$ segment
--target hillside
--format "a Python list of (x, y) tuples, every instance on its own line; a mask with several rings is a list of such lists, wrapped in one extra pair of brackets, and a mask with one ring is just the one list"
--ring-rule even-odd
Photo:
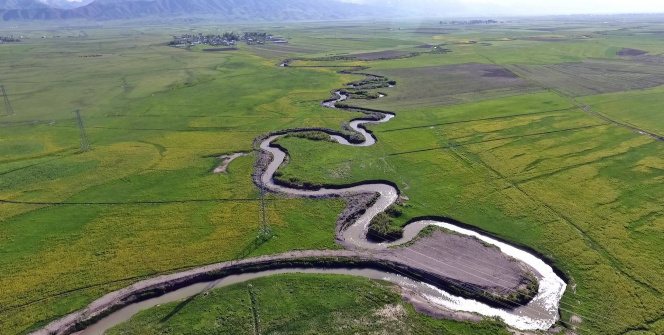
[(85, 6), (71, 9), (55, 8), (55, 2), (50, 6), (45, 2), (37, 0), (1, 0), (0, 5), (0, 14), (3, 20), (81, 19), (98, 20), (109, 20), (128, 19), (151, 16), (156, 17), (163, 17), (193, 15), (213, 15), (217, 18), (227, 20), (279, 21), (325, 20), (368, 17), (388, 13), (380, 7), (339, 2), (335, 0), (326, 0), (313, 2), (302, 0), (137, 0), (97, 0)]

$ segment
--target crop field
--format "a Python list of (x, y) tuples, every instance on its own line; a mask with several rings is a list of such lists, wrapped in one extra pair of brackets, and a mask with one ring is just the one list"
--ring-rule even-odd
[[(375, 100), (349, 99), (351, 105), (397, 112), (391, 122), (369, 127), (379, 141), (373, 147), (359, 148), (295, 137), (278, 140), (291, 156), (278, 178), (295, 178), (316, 185), (342, 185), (370, 180), (393, 181), (408, 200), (395, 224), (399, 227), (420, 216), (448, 217), (539, 253), (564, 274), (569, 284), (561, 305), (560, 333), (591, 334), (661, 334), (664, 330), (664, 215), (664, 142), (614, 124), (608, 120), (664, 136), (664, 120), (661, 109), (664, 78), (659, 55), (664, 52), (664, 26), (633, 17), (634, 22), (604, 24), (590, 20), (525, 22), (472, 26), (440, 25), (438, 21), (307, 23), (236, 25), (208, 22), (193, 26), (145, 27), (136, 22), (110, 23), (105, 29), (76, 32), (75, 38), (34, 38), (20, 43), (0, 45), (0, 85), (4, 85), (16, 115), (0, 114), (0, 334), (24, 334), (84, 306), (103, 295), (146, 278), (227, 260), (298, 250), (340, 249), (334, 240), (335, 220), (344, 207), (343, 200), (316, 200), (267, 195), (267, 212), (276, 236), (261, 245), (253, 244), (259, 228), (259, 192), (251, 180), (255, 159), (253, 139), (271, 131), (301, 127), (335, 128), (359, 114), (319, 106), (333, 91), (364, 76), (337, 73), (346, 67), (363, 67), (362, 72), (385, 76), (398, 85), (374, 90), (388, 95)], [(357, 332), (402, 329), (407, 333), (496, 334), (507, 329), (501, 322), (461, 323), (422, 316), (399, 298), (388, 284), (350, 277), (287, 275), (253, 281), (264, 330), (289, 333)], [(179, 303), (147, 310), (112, 334), (184, 333), (195, 324), (209, 331), (251, 333), (253, 320), (246, 283), (195, 297), (170, 319), (160, 323)], [(175, 33), (222, 31), (263, 31), (290, 38), (288, 45), (238, 46), (238, 50), (205, 53), (202, 46), (182, 49), (165, 46)], [(75, 110), (80, 110), (92, 149), (81, 153)], [(12, 32), (36, 36), (62, 34), (54, 28), (28, 25)], [(249, 153), (231, 162), (226, 173), (213, 174), (221, 154)], [(223, 311), (225, 330), (213, 329), (211, 309)], [(400, 306), (398, 317), (387, 320), (378, 311), (390, 305)], [(619, 56), (623, 49), (644, 50), (648, 54)], [(285, 69), (274, 65), (287, 58), (300, 58)], [(450, 49), (450, 53), (431, 53), (433, 45)], [(416, 52), (421, 55), (399, 59), (382, 59)], [(365, 54), (389, 56), (345, 58)]]
[(660, 135), (664, 135), (664, 114), (655, 111), (661, 107), (660, 97), (663, 91), (661, 87), (651, 89), (643, 90), (582, 97), (578, 99), (581, 103), (591, 106), (592, 110), (629, 125)]
[(566, 63), (553, 65), (527, 66), (513, 66), (516, 72), (544, 87), (557, 89), (571, 96), (582, 96), (624, 91), (628, 91), (644, 89), (664, 85), (664, 70), (659, 65), (617, 60), (590, 60), (579, 63)]

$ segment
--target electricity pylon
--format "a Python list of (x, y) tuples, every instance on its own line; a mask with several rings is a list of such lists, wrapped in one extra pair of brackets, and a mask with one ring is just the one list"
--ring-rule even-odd
[(5, 88), (3, 84), (1, 87), (0, 85), (0, 89), (4, 98), (4, 102), (7, 115), (8, 116), (15, 115), (15, 114), (12, 108), (8, 97)]

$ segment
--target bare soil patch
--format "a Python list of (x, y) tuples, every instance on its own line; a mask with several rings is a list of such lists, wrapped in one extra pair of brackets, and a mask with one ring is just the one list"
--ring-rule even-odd
[(363, 107), (378, 108), (389, 108), (393, 110), (401, 110), (460, 104), (504, 97), (539, 92), (542, 88), (530, 83), (509, 70), (497, 65), (476, 63), (442, 66), (433, 66), (416, 68), (383, 70), (377, 73), (401, 83), (390, 90), (390, 94), (380, 99), (379, 103), (372, 102), (354, 101), (353, 103)]
[(471, 237), (449, 233), (438, 230), (431, 235), (420, 239), (407, 248), (390, 249), (380, 253), (388, 257), (392, 256), (401, 261), (405, 260), (438, 276), (446, 278), (454, 282), (469, 284), (477, 286), (490, 293), (501, 296), (506, 296), (518, 289), (524, 289), (532, 280), (527, 266), (509, 257), (497, 248), (485, 245), (480, 241)]
[(229, 165), (232, 161), (240, 157), (248, 155), (247, 153), (234, 153), (236, 154), (228, 155), (224, 155), (217, 157), (222, 160), (221, 164), (213, 171), (216, 174), (222, 173), (226, 173)]
[(402, 296), (404, 301), (411, 304), (417, 312), (427, 315), (435, 319), (448, 319), (463, 322), (479, 322), (484, 321), (482, 317), (478, 315), (466, 312), (448, 310), (435, 306), (418, 294), (412, 291), (401, 288), (399, 292)]
[(508, 69), (501, 68), (499, 69), (495, 69), (485, 70), (485, 72), (482, 77), (486, 77), (507, 78), (518, 78), (518, 76)]
[(648, 51), (646, 51), (635, 49), (628, 48), (624, 48), (617, 52), (616, 51), (616, 55), (619, 56), (638, 56), (643, 55), (648, 53)]
[(397, 321), (406, 316), (407, 312), (403, 306), (404, 305), (398, 304), (400, 305), (386, 305), (376, 311), (375, 315), (389, 321)]

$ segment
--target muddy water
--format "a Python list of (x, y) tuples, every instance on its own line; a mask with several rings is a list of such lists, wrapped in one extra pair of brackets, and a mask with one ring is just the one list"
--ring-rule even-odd
[[(399, 274), (370, 269), (335, 269), (313, 268), (293, 268), (289, 269), (272, 270), (228, 276), (218, 280), (194, 284), (178, 290), (173, 291), (164, 295), (132, 304), (113, 313), (75, 335), (102, 335), (106, 331), (130, 319), (141, 311), (171, 302), (180, 301), (202, 294), (207, 291), (249, 281), (255, 279), (274, 275), (290, 273), (323, 274), (349, 275), (377, 280), (384, 280), (418, 293), (434, 304), (454, 310), (476, 312), (472, 309), (464, 308), (464, 306), (474, 306), (481, 309), (483, 305), (472, 300), (456, 297), (431, 285), (422, 283), (403, 276)], [(508, 312), (493, 308), (485, 309), (481, 314), (489, 316), (494, 316), (509, 320), (514, 317)]]
[(206, 291), (248, 281), (255, 279), (272, 275), (290, 273), (329, 274), (349, 275), (379, 280), (385, 280), (391, 282), (400, 286), (413, 289), (433, 295), (437, 295), (437, 290), (424, 284), (420, 283), (399, 275), (371, 269), (334, 269), (312, 268), (294, 268), (290, 269), (272, 270), (228, 276), (218, 280), (194, 284), (178, 290), (173, 291), (164, 295), (132, 304), (117, 311), (104, 318), (93, 325), (80, 332), (75, 335), (100, 335), (109, 329), (129, 320), (132, 317), (141, 311), (171, 302), (182, 300), (204, 293)]

